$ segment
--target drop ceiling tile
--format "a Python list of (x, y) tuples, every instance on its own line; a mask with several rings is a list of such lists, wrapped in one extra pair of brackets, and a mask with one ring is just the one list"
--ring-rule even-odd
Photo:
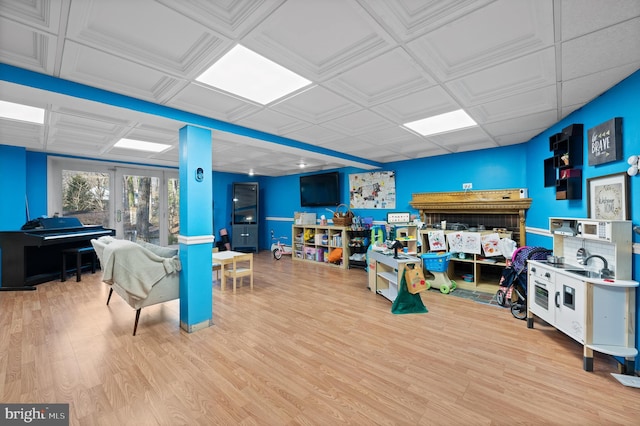
[(536, 129), (543, 127), (547, 128), (550, 127), (558, 121), (557, 112), (556, 110), (551, 110), (512, 119), (490, 123), (483, 125), (484, 130), (492, 136), (495, 137)]
[(492, 3), (407, 44), (414, 57), (426, 67), (434, 72), (438, 79), (446, 81), (485, 67), (513, 59), (526, 54), (554, 45), (552, 0), (534, 1), (499, 0)]
[(310, 124), (281, 113), (267, 109), (261, 109), (237, 121), (236, 124), (253, 129), (277, 135), (282, 135), (298, 131), (310, 126)]
[(387, 128), (358, 135), (358, 139), (368, 142), (375, 146), (390, 145), (409, 143), (417, 143), (424, 142), (424, 139), (412, 132), (398, 125)]
[(499, 146), (505, 146), (524, 143), (530, 140), (545, 130), (547, 128), (540, 128), (531, 130), (498, 136), (494, 137)]
[(106, 134), (117, 133), (121, 131), (131, 123), (128, 120), (122, 119), (92, 111), (66, 107), (62, 106), (58, 106), (53, 109), (50, 115), (50, 122), (55, 126), (70, 127), (78, 129), (79, 131), (98, 132)]
[(128, 133), (122, 137), (126, 137), (125, 138), (165, 144), (172, 145), (177, 147), (179, 143), (179, 133), (167, 131), (165, 129), (157, 128), (148, 125), (140, 124), (134, 128), (130, 129)]
[[(568, 80), (609, 69), (618, 66), (628, 65), (640, 61), (640, 18), (636, 18), (617, 25), (562, 43), (562, 79)], [(603, 84), (599, 87), (601, 93), (608, 88)]]
[(475, 10), (484, 7), (492, 0), (463, 0), (454, 2), (414, 1), (381, 1), (363, 2), (362, 6), (368, 10), (375, 18), (402, 40), (406, 41), (454, 21)]
[(347, 68), (371, 58), (389, 49), (394, 43), (391, 37), (367, 14), (360, 7), (357, 2), (329, 1), (287, 1), (245, 37), (243, 41), (245, 46), (290, 69), (313, 81), (320, 82), (329, 76), (334, 75)]
[(460, 105), (440, 86), (437, 86), (426, 89), (417, 91), (404, 96), (373, 107), (371, 109), (399, 124), (401, 124), (460, 109)]
[(163, 153), (153, 154), (150, 158), (155, 160), (159, 160), (169, 164), (175, 164), (179, 162), (179, 149), (175, 148), (176, 149), (171, 149), (167, 151), (161, 152)]
[(553, 47), (522, 57), (512, 60), (447, 83), (446, 86), (463, 105), (471, 106), (480, 104), (539, 88), (555, 84), (555, 51)]
[(63, 153), (75, 155), (89, 155), (93, 156), (97, 152), (101, 153), (105, 152), (109, 146), (109, 138), (102, 134), (89, 134), (85, 132), (80, 132), (69, 129), (61, 128), (49, 135), (47, 147), (50, 151), (58, 153)]
[(562, 87), (562, 97), (563, 105), (582, 105), (589, 102), (599, 96), (602, 92), (602, 87), (610, 87), (614, 86), (640, 68), (640, 61), (628, 65), (616, 67), (563, 82)]
[(320, 124), (326, 121), (340, 117), (344, 115), (361, 109), (361, 107), (348, 100), (342, 96), (321, 86), (314, 86), (312, 88), (276, 104), (271, 109), (314, 124)]
[(5, 63), (37, 72), (50, 74), (54, 72), (57, 37), (53, 35), (36, 31), (32, 28), (19, 24), (4, 18), (0, 18), (0, 61)]
[(200, 69), (202, 58), (211, 55), (225, 41), (206, 28), (152, 0), (121, 1), (109, 2), (98, 0), (87, 0), (71, 3), (69, 24), (67, 30), (67, 37), (81, 44), (120, 56), (124, 56), (132, 61), (153, 68), (165, 70), (172, 73), (189, 75), (194, 68)]
[(427, 140), (441, 147), (446, 147), (457, 146), (469, 143), (477, 143), (480, 141), (486, 141), (491, 145), (496, 146), (492, 139), (479, 127), (474, 127), (452, 132), (427, 137)]
[(220, 120), (232, 122), (261, 109), (261, 106), (250, 103), (230, 95), (196, 83), (191, 83), (175, 94), (171, 99), (166, 102), (166, 105), (175, 108), (213, 118)]
[(397, 48), (380, 55), (362, 64), (356, 66), (342, 73), (338, 76), (326, 82), (326, 86), (364, 106), (368, 107), (376, 104), (408, 95), (416, 91), (434, 85), (434, 81), (416, 64), (402, 48)]
[(482, 141), (478, 141), (474, 143), (471, 142), (456, 146), (450, 146), (450, 148), (454, 148), (454, 152), (458, 153), (472, 151), (476, 151), (493, 148), (497, 146), (493, 141), (489, 140)]
[[(359, 152), (363, 150), (376, 150), (379, 148), (367, 141), (364, 141), (358, 138), (349, 137), (336, 140), (329, 143), (323, 144), (323, 148), (330, 149), (346, 153), (351, 155), (355, 155), (354, 152)], [(368, 156), (363, 158), (369, 158)]]
[(291, 139), (315, 145), (324, 145), (330, 142), (344, 137), (344, 135), (333, 130), (316, 125), (314, 125), (286, 134), (285, 136)]
[(388, 149), (393, 151), (407, 156), (411, 158), (420, 158), (433, 155), (432, 153), (438, 151), (438, 152), (442, 150), (442, 148), (430, 141), (424, 140), (420, 140), (416, 141), (409, 141), (388, 146)]
[(636, 0), (564, 0), (560, 3), (562, 24), (561, 29), (562, 40), (568, 40), (613, 26), (623, 21), (640, 16), (640, 2)]
[(0, 2), (0, 16), (5, 16), (9, 17), (13, 20), (29, 26), (41, 31), (54, 34), (59, 31), (60, 19), (63, 1), (4, 1)]
[(493, 101), (474, 107), (468, 109), (468, 113), (479, 123), (488, 123), (496, 121), (500, 121), (521, 116), (537, 113), (542, 111), (557, 110), (557, 103), (556, 84), (553, 85)]
[(35, 149), (43, 149), (43, 133), (44, 129), (43, 126), (31, 123), (17, 121), (0, 118), (0, 141), (4, 144), (11, 140), (11, 145)]
[(381, 163), (387, 163), (406, 160), (411, 158), (409, 156), (395, 152), (391, 150), (381, 148), (374, 151), (364, 150), (355, 151), (351, 154), (357, 156)]
[(232, 39), (236, 39), (245, 34), (282, 4), (284, 0), (257, 1), (253, 0), (215, 1), (184, 2), (172, 0), (156, 0), (160, 3), (169, 8), (171, 8), (192, 19)]
[(63, 63), (61, 70), (61, 78), (116, 92), (141, 99), (158, 102), (162, 98), (171, 94), (172, 88), (180, 82), (161, 72), (115, 56), (71, 42), (66, 42)]
[(397, 125), (368, 110), (361, 110), (329, 121), (322, 124), (321, 127), (331, 129), (345, 135), (354, 136), (364, 133), (374, 131), (379, 131), (391, 127), (395, 127)]

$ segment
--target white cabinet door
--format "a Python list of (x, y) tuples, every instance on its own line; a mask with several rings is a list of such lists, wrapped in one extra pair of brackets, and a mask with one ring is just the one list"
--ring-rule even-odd
[(544, 267), (537, 265), (534, 266), (530, 265), (528, 269), (528, 288), (527, 295), (529, 311), (538, 317), (551, 325), (555, 325), (555, 314), (556, 308), (554, 304), (555, 287), (554, 285), (555, 273)]
[(580, 343), (584, 343), (585, 339), (585, 283), (578, 279), (560, 274), (556, 274), (554, 301), (556, 309), (555, 319), (557, 328)]

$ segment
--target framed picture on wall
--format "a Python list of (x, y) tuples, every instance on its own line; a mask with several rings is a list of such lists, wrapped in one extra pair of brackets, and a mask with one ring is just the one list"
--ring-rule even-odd
[(626, 172), (587, 179), (588, 199), (588, 214), (589, 218), (605, 220), (629, 220), (629, 216), (628, 191), (629, 187), (628, 182), (628, 176)]

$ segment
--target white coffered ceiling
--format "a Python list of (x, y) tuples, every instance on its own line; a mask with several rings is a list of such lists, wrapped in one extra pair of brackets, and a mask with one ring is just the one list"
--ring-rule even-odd
[[(0, 0), (0, 63), (60, 79), (61, 88), (66, 80), (259, 131), (254, 138), (228, 132), (213, 124), (213, 170), (274, 176), (299, 173), (298, 163), (305, 162), (312, 171), (348, 166), (369, 167), (389, 162), (523, 143), (640, 69), (640, 1), (634, 0), (253, 0)], [(0, 144), (22, 146), (32, 150), (95, 158), (173, 166), (178, 164), (178, 130), (191, 120), (162, 117), (27, 86), (1, 78), (0, 99), (47, 109), (45, 126), (0, 119)], [(312, 87), (264, 107), (195, 82), (196, 77), (238, 43), (313, 81)], [(462, 108), (480, 124), (479, 127), (422, 138), (402, 128), (400, 124)], [(172, 144), (172, 148), (157, 155), (112, 147), (122, 137)], [(280, 137), (261, 141), (263, 132)]]

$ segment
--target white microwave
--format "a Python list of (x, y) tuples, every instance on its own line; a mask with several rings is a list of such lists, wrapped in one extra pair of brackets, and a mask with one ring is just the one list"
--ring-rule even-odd
[(577, 220), (577, 236), (582, 238), (609, 241), (611, 241), (613, 236), (612, 221), (588, 220)]

